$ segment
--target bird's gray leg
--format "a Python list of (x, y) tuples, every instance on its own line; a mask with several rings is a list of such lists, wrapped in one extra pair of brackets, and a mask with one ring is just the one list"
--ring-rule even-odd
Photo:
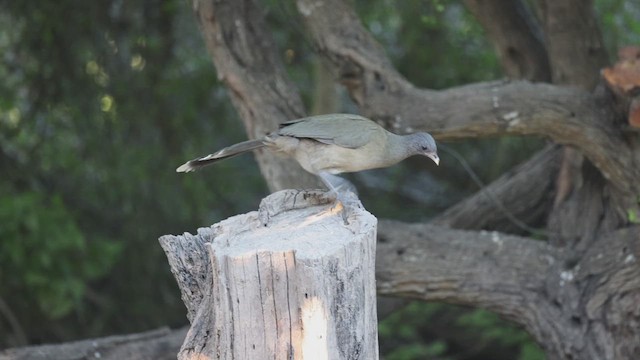
[(325, 186), (332, 192), (337, 196), (338, 196), (338, 192), (336, 188), (333, 184), (331, 180), (334, 176), (328, 173), (323, 172), (319, 172), (318, 175)]
[(322, 172), (318, 174), (320, 178), (324, 184), (336, 197), (336, 202), (332, 208), (333, 209), (337, 209), (342, 206), (342, 215), (345, 225), (348, 225), (347, 213), (345, 208), (346, 204), (338, 189), (333, 183), (337, 177), (328, 173)]
[(318, 174), (320, 178), (324, 184), (330, 191), (334, 193), (339, 200), (348, 202), (353, 200), (348, 199), (344, 196), (347, 192), (351, 192), (357, 196), (357, 191), (355, 187), (352, 183), (345, 179), (341, 177), (324, 172)]
[[(320, 178), (325, 185), (331, 192), (335, 194), (337, 202), (343, 205), (343, 207), (352, 205), (352, 204), (357, 202), (357, 195), (355, 187), (352, 183), (345, 179), (325, 172), (322, 172), (318, 174)], [(344, 223), (348, 225), (346, 209), (342, 212)], [(347, 195), (351, 191), (352, 196)]]

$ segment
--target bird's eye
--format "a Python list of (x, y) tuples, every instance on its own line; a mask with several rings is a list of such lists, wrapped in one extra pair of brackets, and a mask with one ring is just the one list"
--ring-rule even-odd
[(428, 147), (423, 145), (422, 147), (421, 145), (422, 150), (426, 151), (427, 149), (428, 151)]

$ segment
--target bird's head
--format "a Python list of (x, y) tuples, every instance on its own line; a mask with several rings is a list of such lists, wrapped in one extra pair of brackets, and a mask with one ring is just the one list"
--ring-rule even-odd
[(416, 155), (422, 155), (427, 157), (434, 161), (436, 165), (440, 165), (439, 164), (440, 159), (437, 153), (437, 148), (436, 143), (434, 139), (430, 134), (423, 132), (418, 132), (420, 133), (415, 133), (410, 136), (413, 153)]

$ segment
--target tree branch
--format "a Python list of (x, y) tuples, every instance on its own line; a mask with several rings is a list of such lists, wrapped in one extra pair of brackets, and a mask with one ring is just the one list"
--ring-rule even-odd
[[(554, 247), (540, 241), (493, 232), (474, 232), (455, 230), (424, 224), (409, 224), (382, 219), (379, 223), (379, 235), (376, 278), (379, 294), (483, 307), (496, 312), (522, 325), (544, 347), (550, 358), (632, 358), (640, 349), (640, 335), (636, 330), (640, 323), (640, 314), (628, 316), (640, 298), (640, 267), (636, 264), (640, 258), (640, 226), (629, 227), (606, 234), (582, 255)], [(622, 340), (616, 345), (608, 340), (607, 331), (612, 331)], [(566, 344), (581, 344), (572, 349)]]
[[(610, 192), (606, 181), (600, 181), (600, 175), (590, 176), (584, 173), (593, 173), (591, 164), (584, 161), (584, 154), (600, 169), (599, 165), (586, 153), (567, 147), (564, 151), (561, 167), (557, 179), (557, 190), (553, 209), (549, 216), (549, 226), (558, 236), (553, 236), (550, 240), (555, 244), (579, 248), (588, 247), (599, 230), (609, 231), (626, 221), (625, 210), (634, 205), (625, 199), (637, 191), (624, 191), (611, 197), (603, 194)], [(607, 64), (607, 56), (594, 12), (592, 1), (570, 0), (538, 0), (538, 5), (544, 31), (554, 83), (574, 86), (590, 91), (598, 84), (600, 69)], [(609, 126), (614, 123), (612, 115), (603, 121)], [(610, 204), (620, 209), (611, 210), (603, 208)], [(576, 213), (583, 213), (577, 218), (569, 218)], [(626, 150), (622, 156), (628, 155), (634, 151)], [(579, 218), (579, 224), (574, 222)]]
[[(240, 115), (251, 138), (261, 137), (277, 128), (280, 122), (305, 116), (305, 111), (298, 90), (290, 81), (278, 55), (276, 47), (264, 22), (263, 14), (253, 0), (223, 1), (205, 0), (193, 0), (193, 9), (198, 20), (207, 47), (211, 53), (220, 79), (225, 82), (233, 102)], [(303, 171), (295, 161), (277, 156), (267, 151), (257, 153), (258, 164), (271, 190), (302, 187), (315, 187), (319, 184), (313, 176)]]
[(554, 179), (559, 167), (559, 148), (555, 146), (549, 146), (526, 162), (502, 175), (501, 177), (471, 196), (443, 212), (431, 221), (430, 225), (443, 226), (459, 229), (494, 230), (511, 233), (529, 233), (528, 229), (523, 229), (519, 222), (532, 226), (542, 226), (548, 212), (553, 202), (554, 186)]
[(187, 329), (169, 330), (167, 327), (155, 330), (134, 334), (112, 336), (101, 338), (84, 340), (59, 344), (42, 345), (8, 349), (0, 352), (0, 359), (5, 360), (57, 360), (80, 359), (95, 359), (116, 360), (125, 359), (136, 360), (153, 359), (164, 360), (174, 359), (187, 333)]
[(480, 23), (486, 32), (490, 41), (499, 57), (504, 73), (511, 78), (548, 82), (552, 79), (546, 52), (543, 42), (541, 30), (537, 26), (534, 18), (524, 3), (520, 0), (496, 1), (466, 0), (465, 5)]
[(379, 45), (363, 27), (353, 10), (345, 2), (334, 0), (316, 2), (309, 0), (298, 0), (298, 10), (302, 15), (315, 45), (333, 66), (335, 73), (365, 114), (385, 122), (388, 127), (404, 132), (419, 130), (429, 130), (440, 140), (507, 134), (520, 135), (539, 135), (548, 137), (559, 143), (574, 146), (582, 151), (598, 168), (612, 185), (625, 194), (634, 193), (632, 185), (639, 175), (633, 166), (633, 160), (628, 156), (629, 150), (610, 120), (611, 116), (591, 94), (579, 90), (544, 84), (533, 84), (526, 82), (490, 82), (452, 88), (444, 91), (434, 91), (416, 88), (397, 73)]
[(493, 232), (473, 232), (457, 230), (422, 224), (408, 224), (383, 219), (379, 224), (379, 236), (376, 277), (379, 294), (409, 297), (429, 301), (437, 301), (482, 307), (496, 312), (523, 325), (539, 342), (550, 336), (561, 340), (566, 334), (566, 324), (562, 322), (560, 309), (549, 306), (541, 306), (550, 273), (560, 261), (562, 254), (556, 249), (540, 241)]
[(478, 305), (506, 313), (519, 312), (518, 308), (522, 302), (527, 301), (525, 293), (543, 289), (549, 269), (558, 259), (557, 250), (540, 241), (494, 232), (477, 232), (450, 229), (426, 224), (410, 224), (392, 220), (380, 220), (377, 271), (378, 290), (380, 295), (399, 295), (419, 298), (425, 300), (439, 300), (466, 305)]

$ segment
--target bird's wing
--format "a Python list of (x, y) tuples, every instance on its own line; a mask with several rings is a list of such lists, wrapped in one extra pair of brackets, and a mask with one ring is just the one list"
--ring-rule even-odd
[(322, 115), (293, 120), (281, 124), (277, 134), (299, 138), (309, 138), (323, 143), (336, 145), (347, 148), (358, 148), (369, 143), (374, 135), (383, 130), (381, 126), (366, 118), (357, 115), (345, 114), (332, 114), (328, 115)]

